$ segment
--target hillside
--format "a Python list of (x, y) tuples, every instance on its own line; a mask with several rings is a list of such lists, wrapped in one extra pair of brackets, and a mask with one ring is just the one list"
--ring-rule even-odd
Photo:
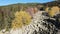
[(23, 8), (32, 7), (30, 6), (35, 7), (33, 6), (37, 7), (39, 5), (43, 5), (44, 7), (49, 6), (50, 7), (55, 6), (59, 6), (60, 4), (60, 3), (56, 1), (51, 1), (53, 2), (43, 3), (20, 3), (8, 5), (4, 6), (0, 6), (0, 10), (6, 11), (4, 10), (9, 11), (19, 11), (23, 6)]
[[(30, 20), (32, 20), (31, 22), (32, 22), (32, 25), (35, 23), (35, 25), (32, 27), (31, 25), (29, 26), (31, 28), (36, 27), (36, 28), (41, 28), (40, 31), (37, 32), (37, 33), (41, 33), (42, 32), (42, 34), (43, 34), (43, 31), (45, 34), (54, 33), (55, 34), (54, 32), (57, 32), (55, 31), (56, 29), (60, 28), (59, 24), (60, 25), (59, 21), (60, 22), (60, 13), (58, 17), (57, 16), (51, 17), (48, 15), (48, 13), (43, 13), (44, 15), (41, 14), (41, 12), (47, 12), (45, 10), (48, 7), (53, 7), (54, 8), (56, 6), (60, 8), (60, 3), (56, 1), (48, 2), (48, 3), (17, 3), (17, 4), (11, 4), (12, 5), (0, 6), (0, 31), (2, 31), (3, 33), (7, 33), (5, 31), (10, 31), (10, 29), (12, 29), (12, 25), (15, 25), (13, 27), (17, 27), (18, 26), (18, 23), (20, 25), (19, 27), (21, 26), (21, 24), (25, 26), (24, 24), (26, 23), (22, 24), (22, 22), (24, 22), (25, 21), (25, 22), (30, 22)], [(44, 31), (42, 27), (44, 27), (44, 28), (47, 27), (47, 30), (45, 31), (45, 30)], [(35, 33), (35, 30), (37, 31), (36, 29), (35, 30), (34, 29), (31, 29), (34, 30), (33, 32)], [(50, 20), (50, 18), (54, 18), (53, 20)], [(27, 13), (31, 13), (28, 16)], [(26, 31), (24, 29), (25, 33), (27, 32), (27, 33), (29, 33)], [(45, 18), (48, 20), (44, 21)], [(32, 17), (28, 19), (28, 17)], [(40, 26), (40, 27), (37, 27), (37, 26)], [(4, 31), (4, 29), (7, 29)], [(28, 29), (29, 31), (32, 31)], [(48, 16), (45, 15), (47, 14)], [(43, 11), (41, 11), (42, 9)], [(55, 13), (57, 13), (54, 11)], [(56, 19), (55, 21), (54, 19)], [(43, 25), (43, 23), (45, 24)], [(51, 28), (49, 29), (49, 27)], [(15, 32), (13, 31), (13, 33)], [(26, 10), (28, 10), (26, 11)], [(33, 15), (31, 16), (31, 15)], [(24, 17), (26, 17), (24, 18)], [(27, 19), (25, 20), (25, 19)], [(29, 20), (29, 19), (31, 19)], [(22, 20), (24, 20), (22, 21)], [(36, 20), (34, 21), (34, 20)], [(13, 24), (12, 23), (13, 22)], [(17, 24), (17, 26), (16, 25)], [(25, 28), (27, 30), (27, 29)], [(53, 28), (55, 28), (53, 29)], [(50, 30), (50, 29), (52, 29)], [(51, 31), (52, 30), (52, 32)], [(53, 12), (53, 11), (52, 11)], [(38, 12), (38, 13), (37, 13)], [(51, 13), (50, 13), (51, 14)], [(53, 14), (53, 13), (52, 13)], [(25, 14), (26, 14), (26, 15)], [(22, 17), (21, 16), (22, 16)], [(41, 17), (41, 18), (40, 18)], [(49, 17), (49, 18), (48, 18)], [(59, 19), (59, 20), (58, 19)], [(21, 21), (20, 21), (21, 20)], [(26, 21), (27, 20), (27, 21)], [(50, 21), (49, 21), (50, 20)], [(37, 23), (37, 24), (36, 24)], [(52, 24), (51, 24), (52, 23)], [(40, 24), (40, 25), (39, 25)], [(31, 26), (31, 27), (30, 26)], [(28, 28), (28, 27), (27, 27)], [(23, 29), (22, 29), (23, 30)], [(55, 29), (55, 30), (54, 30)], [(50, 30), (50, 31), (49, 30)], [(48, 31), (49, 31), (49, 32)], [(9, 33), (9, 32), (8, 33)], [(47, 33), (46, 33), (47, 32)]]
[(52, 6), (59, 6), (60, 4), (60, 2), (54, 1), (46, 3), (42, 4), (46, 6), (47, 6), (47, 5), (51, 7)]

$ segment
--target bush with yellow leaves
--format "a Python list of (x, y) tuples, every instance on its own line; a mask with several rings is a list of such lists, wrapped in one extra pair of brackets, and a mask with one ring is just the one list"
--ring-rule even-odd
[(17, 28), (21, 28), (23, 26), (28, 25), (31, 21), (31, 16), (25, 11), (17, 11), (15, 14), (15, 18), (12, 22), (12, 28), (15, 28), (13, 29)]
[(50, 17), (52, 17), (57, 14), (59, 13), (59, 7), (55, 6), (50, 8), (49, 9), (48, 13)]
[(53, 17), (55, 14), (55, 12), (53, 11), (49, 11), (48, 13), (50, 17)]

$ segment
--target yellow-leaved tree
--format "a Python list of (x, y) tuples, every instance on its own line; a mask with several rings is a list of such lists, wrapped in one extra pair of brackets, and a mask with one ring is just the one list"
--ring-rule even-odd
[(50, 17), (52, 17), (59, 13), (59, 7), (55, 6), (50, 8), (49, 7), (49, 12), (48, 13)]
[(15, 28), (13, 29), (17, 28), (21, 28), (23, 26), (28, 25), (31, 21), (31, 16), (25, 11), (17, 11), (15, 14), (15, 18), (12, 22), (12, 28)]
[(53, 11), (49, 11), (48, 13), (50, 17), (53, 17), (55, 14), (55, 12)]

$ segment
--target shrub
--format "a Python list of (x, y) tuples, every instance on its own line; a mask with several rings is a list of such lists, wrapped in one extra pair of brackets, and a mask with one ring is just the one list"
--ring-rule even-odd
[(20, 28), (21, 27), (29, 24), (31, 20), (31, 17), (27, 12), (23, 11), (19, 11), (18, 13), (18, 10), (15, 14), (15, 18), (12, 22), (12, 28), (16, 29), (14, 28)]

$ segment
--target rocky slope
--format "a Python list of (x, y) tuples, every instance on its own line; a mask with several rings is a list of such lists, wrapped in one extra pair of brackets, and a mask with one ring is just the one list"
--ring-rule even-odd
[(43, 12), (36, 12), (38, 13), (34, 14), (33, 18), (30, 24), (22, 27), (23, 28), (15, 29), (17, 30), (11, 29), (11, 30), (6, 32), (3, 30), (0, 32), (3, 34), (58, 34), (56, 33), (57, 31), (55, 25), (51, 24), (53, 23), (48, 22), (45, 20), (43, 19), (47, 19), (49, 18), (41, 14)]

